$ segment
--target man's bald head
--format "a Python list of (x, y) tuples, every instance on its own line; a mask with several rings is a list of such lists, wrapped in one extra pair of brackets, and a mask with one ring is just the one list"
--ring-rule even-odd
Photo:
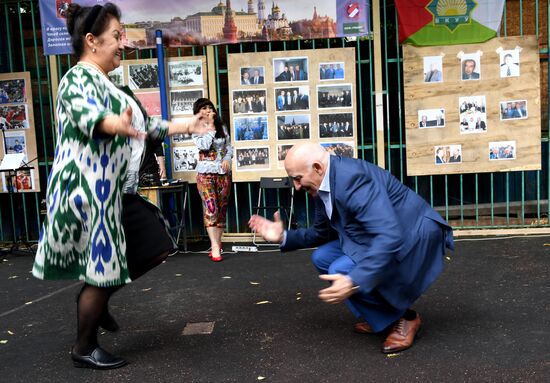
[(292, 178), (294, 186), (298, 191), (302, 188), (311, 195), (316, 195), (320, 185), (325, 175), (328, 165), (330, 155), (321, 145), (310, 143), (301, 143), (292, 147), (287, 154), (284, 164), (288, 175)]

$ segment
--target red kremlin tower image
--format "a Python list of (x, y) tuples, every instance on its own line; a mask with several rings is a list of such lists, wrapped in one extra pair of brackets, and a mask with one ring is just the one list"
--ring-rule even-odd
[(224, 40), (229, 43), (237, 43), (237, 27), (234, 20), (234, 14), (231, 8), (231, 1), (227, 0), (225, 15), (225, 20), (224, 24), (223, 29)]

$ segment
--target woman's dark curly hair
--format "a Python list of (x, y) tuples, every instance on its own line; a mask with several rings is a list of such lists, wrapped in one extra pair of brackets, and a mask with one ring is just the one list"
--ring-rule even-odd
[(111, 16), (120, 21), (121, 14), (119, 9), (114, 3), (106, 3), (103, 5), (96, 5), (92, 7), (83, 7), (77, 4), (73, 3), (69, 5), (66, 14), (66, 19), (67, 29), (71, 37), (73, 52), (79, 59), (84, 50), (84, 38), (87, 33), (91, 33), (95, 36), (99, 36), (106, 30)]
[(216, 129), (216, 133), (215, 138), (225, 138), (226, 136), (225, 132), (223, 128), (223, 122), (220, 117), (216, 108), (212, 102), (207, 98), (199, 98), (194, 102), (193, 107), (193, 114), (196, 115), (202, 108), (206, 106), (210, 106), (213, 110), (215, 114), (214, 123)]

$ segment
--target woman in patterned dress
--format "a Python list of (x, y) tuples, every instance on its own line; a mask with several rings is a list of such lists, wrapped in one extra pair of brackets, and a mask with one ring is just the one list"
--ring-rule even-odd
[(77, 299), (77, 339), (70, 353), (75, 366), (101, 369), (121, 367), (127, 363), (124, 359), (110, 354), (98, 345), (97, 334), (99, 326), (109, 330), (116, 330), (118, 326), (108, 311), (109, 297), (118, 289), (162, 262), (176, 246), (166, 229), (165, 222), (157, 208), (137, 195), (138, 174), (144, 148), (148, 140), (163, 140), (167, 135), (201, 133), (212, 126), (212, 121), (198, 116), (186, 122), (176, 123), (149, 118), (144, 115), (132, 96), (125, 93), (111, 82), (107, 74), (119, 66), (123, 47), (121, 39), (120, 11), (114, 4), (106, 3), (87, 8), (72, 3), (67, 10), (67, 27), (72, 39), (73, 51), (80, 61), (66, 73), (59, 85), (56, 110), (58, 134), (54, 160), (46, 191), (47, 213), (40, 237), (32, 274), (41, 279), (80, 279), (85, 283)]
[(200, 98), (193, 104), (193, 115), (203, 118), (214, 119), (214, 125), (205, 134), (194, 134), (192, 138), (199, 151), (199, 160), (196, 168), (197, 174), (197, 188), (203, 202), (204, 222), (211, 244), (210, 258), (215, 262), (222, 261), (221, 250), (222, 252), (221, 240), (225, 226), (225, 220), (231, 185), (231, 161), (233, 153), (228, 132), (212, 102), (206, 98)]

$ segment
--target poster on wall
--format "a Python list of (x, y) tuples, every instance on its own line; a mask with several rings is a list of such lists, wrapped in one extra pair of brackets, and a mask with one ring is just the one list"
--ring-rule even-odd
[(232, 122), (231, 137), (234, 152), (233, 181), (257, 181), (261, 177), (278, 177), (286, 175), (283, 164), (288, 150), (294, 145), (301, 142), (316, 142), (326, 147), (331, 153), (350, 157), (356, 156), (357, 120), (355, 90), (355, 52), (353, 48), (334, 48), (311, 51), (293, 51), (291, 55), (275, 52), (228, 54), (228, 72), (230, 103), (230, 118)]
[[(292, 0), (279, 0), (275, 2), (264, 0), (203, 1), (185, 0), (135, 0), (131, 1), (117, 0), (109, 0), (121, 9), (121, 23), (124, 29), (123, 42), (126, 46), (136, 48), (155, 47), (156, 30), (162, 30), (165, 43), (170, 47), (221, 44), (255, 41), (269, 41), (364, 36), (369, 35), (369, 28), (370, 0), (331, 0), (325, 1), (301, 0), (299, 6)], [(70, 54), (72, 49), (66, 26), (67, 9), (72, 2), (86, 7), (107, 3), (103, 0), (40, 0), (39, 5), (44, 51), (44, 55)]]
[(404, 46), (404, 66), (407, 175), (451, 174), (530, 170), (541, 170), (541, 112), (539, 55), (536, 35), (496, 38), (484, 43), (461, 45), (422, 47)]
[(30, 76), (29, 72), (0, 73), (0, 131), (2, 142), (0, 146), (0, 158), (4, 158), (8, 154), (20, 154), (23, 158), (21, 164), (35, 169), (15, 172), (1, 172), (1, 192), (8, 192), (10, 188), (15, 192), (40, 192), (40, 187), (37, 156), (37, 149)]

